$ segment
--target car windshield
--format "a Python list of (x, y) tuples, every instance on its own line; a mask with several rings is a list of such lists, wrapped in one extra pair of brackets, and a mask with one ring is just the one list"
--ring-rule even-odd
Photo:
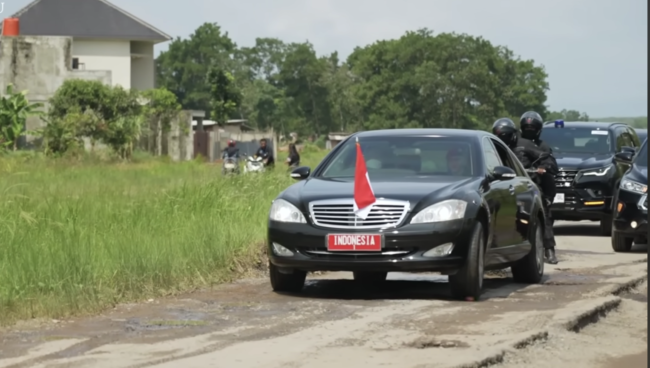
[[(476, 169), (472, 157), (472, 144), (465, 139), (454, 137), (430, 136), (400, 136), (398, 137), (381, 137), (361, 138), (359, 141), (370, 177), (392, 177), (445, 175), (450, 176), (474, 176)], [(354, 139), (350, 139), (341, 147), (322, 173), (321, 177), (330, 178), (353, 177), (355, 172), (356, 156), (356, 145)]]
[(541, 139), (546, 143), (556, 152), (588, 153), (593, 154), (610, 153), (612, 148), (610, 133), (606, 130), (598, 130), (589, 128), (575, 127), (569, 128), (546, 128), (542, 130)]
[(647, 167), (648, 158), (647, 143), (648, 142), (645, 142), (639, 151), (636, 156), (635, 165), (637, 165), (643, 167)]

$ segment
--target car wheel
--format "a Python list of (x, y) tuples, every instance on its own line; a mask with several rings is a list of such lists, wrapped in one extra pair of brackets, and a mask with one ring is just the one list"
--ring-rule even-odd
[(387, 277), (387, 272), (367, 272), (360, 271), (356, 272), (353, 272), (353, 276), (355, 281), (363, 283), (379, 283), (385, 281)]
[(615, 252), (629, 252), (632, 248), (634, 238), (627, 237), (620, 233), (621, 232), (613, 231), (611, 239), (612, 247)]
[(270, 263), (269, 266), (270, 279), (271, 285), (274, 291), (279, 292), (297, 292), (301, 291), (304, 286), (305, 281), (307, 273), (305, 271), (293, 270), (291, 274), (281, 273), (277, 266)]
[(482, 291), (484, 275), (484, 264), (485, 242), (482, 225), (480, 221), (476, 221), (468, 247), (467, 256), (464, 265), (453, 275), (449, 275), (449, 281), (452, 297), (459, 300), (470, 300), (477, 301), (480, 297)]
[(520, 283), (535, 284), (541, 282), (544, 272), (544, 258), (543, 237), (542, 228), (539, 219), (535, 224), (531, 232), (530, 240), (532, 248), (529, 254), (511, 267), (514, 281)]
[(611, 236), (612, 232), (612, 217), (613, 216), (609, 215), (600, 220), (600, 231), (603, 236)]

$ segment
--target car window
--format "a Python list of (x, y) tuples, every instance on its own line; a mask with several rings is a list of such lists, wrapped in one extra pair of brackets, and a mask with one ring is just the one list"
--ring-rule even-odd
[(568, 152), (573, 153), (582, 153), (597, 154), (610, 153), (612, 149), (612, 141), (611, 134), (608, 130), (577, 127), (573, 127), (557, 128), (551, 127), (542, 129), (541, 139), (551, 147), (554, 153)]
[(484, 138), (482, 141), (484, 156), (486, 168), (488, 173), (492, 173), (495, 167), (499, 166), (503, 166), (498, 154), (492, 143), (488, 138)]
[(619, 127), (615, 129), (616, 137), (616, 145), (617, 151), (620, 151), (624, 146), (631, 147), (635, 147), (631, 137), (628, 133), (625, 127)]
[[(433, 136), (399, 136), (395, 137), (372, 137), (358, 139), (367, 167), (369, 176), (387, 176), (392, 177), (438, 175), (461, 176), (474, 176), (476, 171), (473, 156), (473, 144), (466, 139), (453, 137)], [(353, 138), (345, 141), (335, 155), (322, 170), (321, 177), (331, 178), (346, 177), (353, 177), (355, 172), (356, 158), (356, 143)]]
[(506, 146), (499, 142), (491, 138), (492, 143), (496, 150), (501, 162), (506, 166), (512, 169), (516, 172), (517, 176), (523, 177), (527, 176), (522, 165), (519, 161), (514, 155)]
[(634, 162), (634, 164), (640, 167), (646, 167), (647, 169), (648, 163), (648, 157), (647, 142), (646, 140), (636, 155)]

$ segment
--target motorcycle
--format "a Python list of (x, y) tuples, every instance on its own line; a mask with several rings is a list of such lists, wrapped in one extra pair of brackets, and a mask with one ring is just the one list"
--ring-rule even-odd
[(236, 158), (223, 157), (222, 169), (222, 173), (223, 175), (234, 174), (239, 174), (240, 170), (238, 162)]
[(260, 173), (265, 171), (266, 170), (262, 157), (245, 155), (246, 159), (244, 167), (244, 173)]

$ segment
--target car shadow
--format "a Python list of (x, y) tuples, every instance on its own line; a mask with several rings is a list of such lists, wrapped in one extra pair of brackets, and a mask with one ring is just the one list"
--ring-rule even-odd
[(577, 223), (573, 224), (567, 224), (557, 225), (557, 224), (553, 227), (554, 235), (557, 236), (564, 236), (587, 237), (607, 237), (601, 234), (600, 229), (598, 222), (590, 223)]
[[(283, 293), (284, 295), (302, 298), (317, 299), (364, 300), (433, 300), (452, 301), (448, 283), (447, 276), (427, 274), (412, 274), (398, 273), (394, 275), (389, 273), (388, 279), (382, 283), (368, 285), (362, 284), (351, 279), (308, 279), (301, 293)], [(529, 285), (514, 283), (512, 278), (488, 278), (484, 280), (484, 289), (480, 301), (486, 301), (492, 299), (506, 298), (512, 294), (524, 288)]]

